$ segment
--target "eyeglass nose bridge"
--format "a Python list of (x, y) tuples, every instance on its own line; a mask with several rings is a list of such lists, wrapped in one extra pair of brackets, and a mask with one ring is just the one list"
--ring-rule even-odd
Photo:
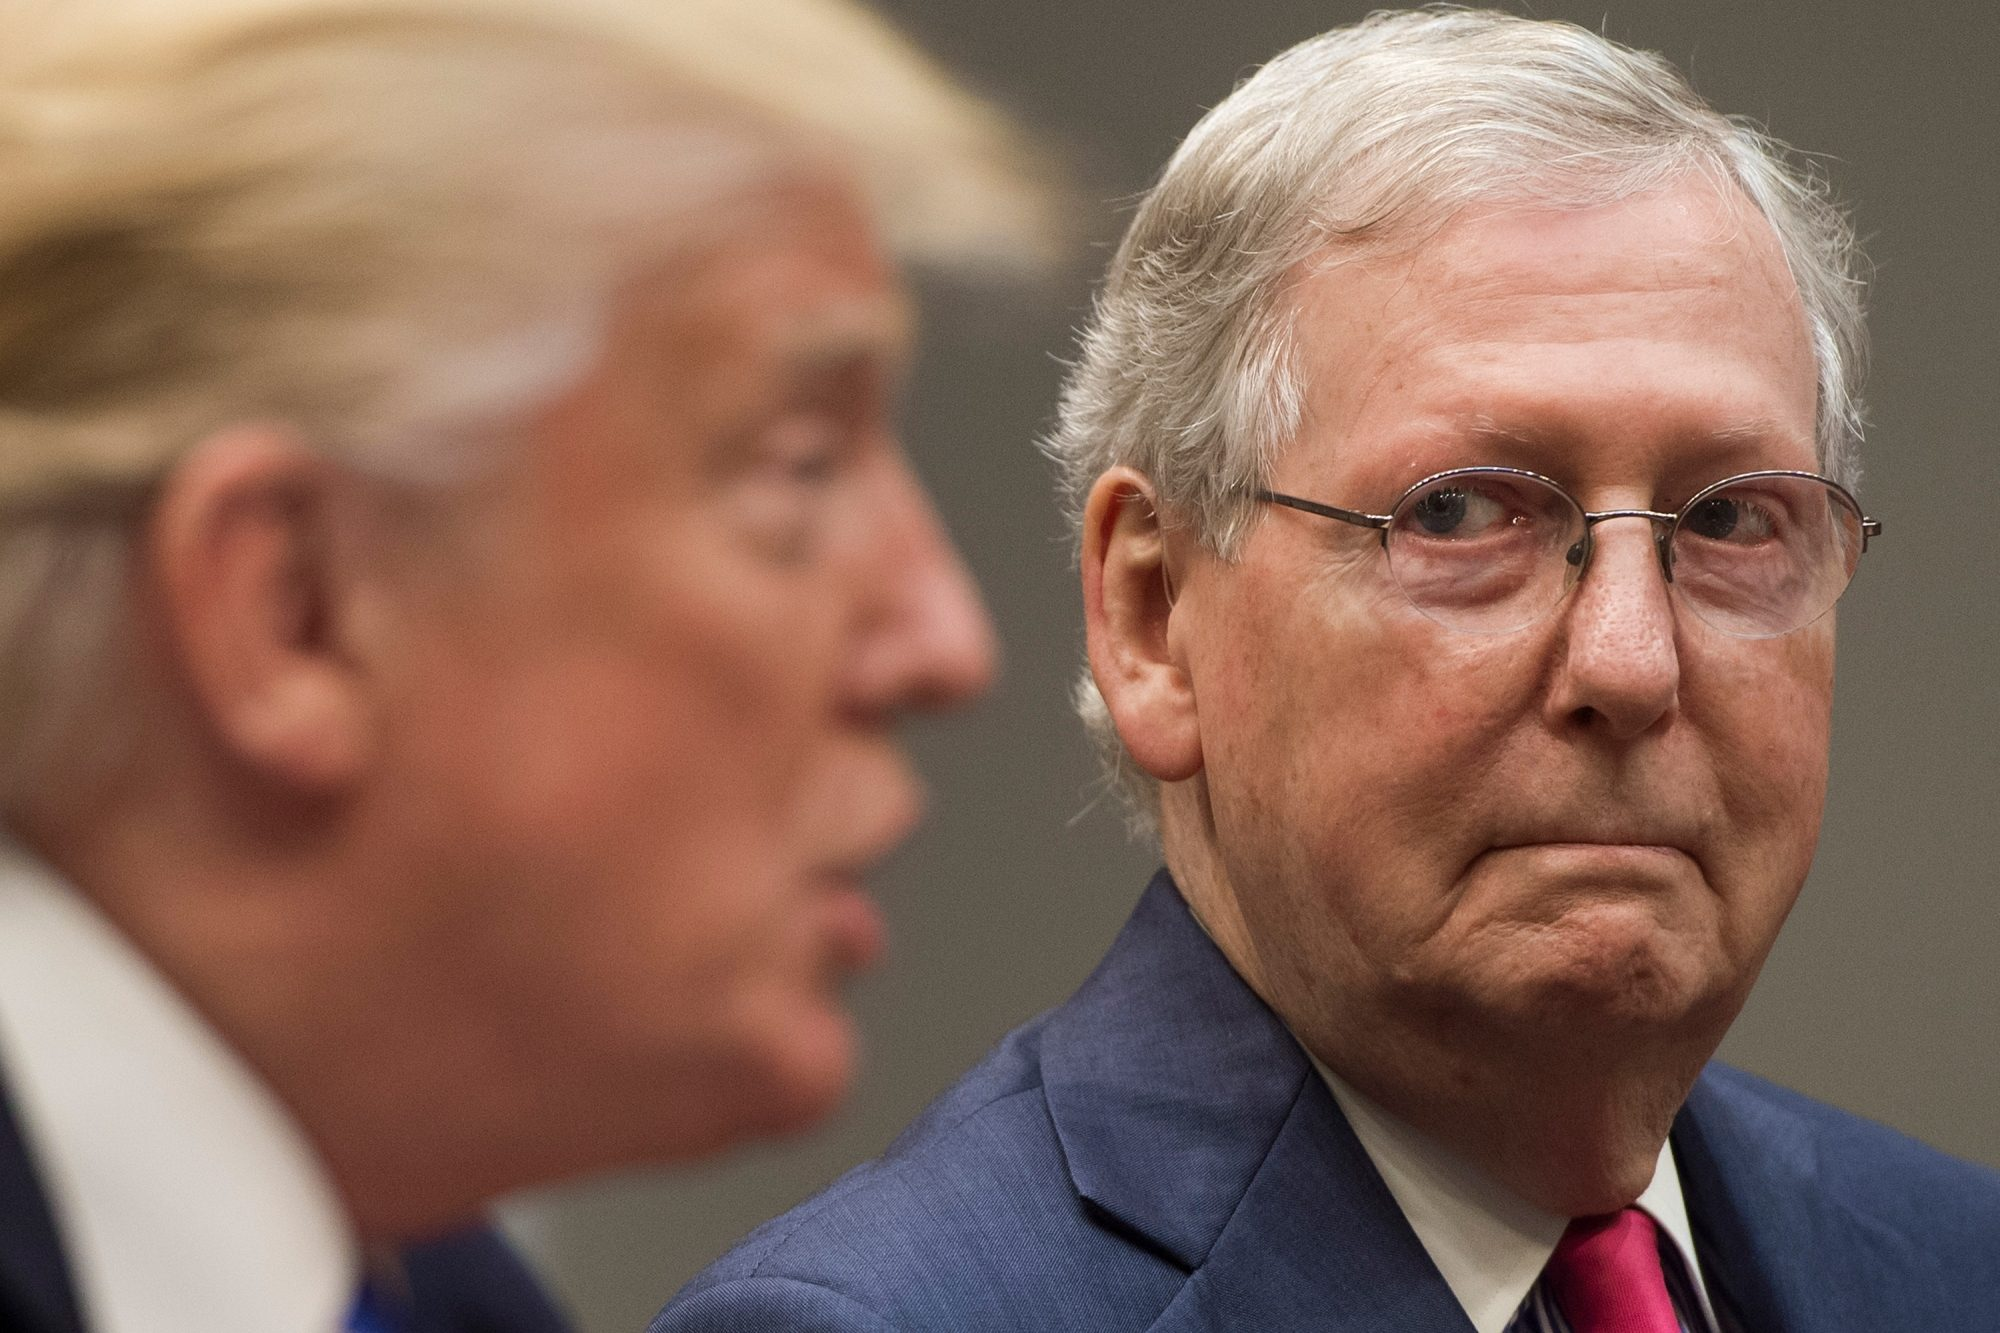
[(1665, 582), (1673, 584), (1672, 536), (1681, 515), (1641, 509), (1615, 509), (1604, 511), (1582, 511), (1583, 536), (1565, 552), (1565, 560), (1575, 571), (1570, 581), (1572, 586), (1583, 577), (1594, 549), (1594, 530), (1599, 523), (1616, 518), (1643, 518), (1652, 523), (1656, 551)]

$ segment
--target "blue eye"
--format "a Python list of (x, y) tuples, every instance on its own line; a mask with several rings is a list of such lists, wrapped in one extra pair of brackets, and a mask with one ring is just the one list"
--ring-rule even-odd
[(1480, 535), (1506, 519), (1506, 506), (1492, 496), (1468, 487), (1446, 485), (1414, 497), (1405, 508), (1406, 518), (1427, 536), (1467, 538)]
[(1419, 498), (1411, 508), (1411, 516), (1416, 523), (1432, 535), (1445, 535), (1455, 530), (1464, 519), (1466, 507), (1466, 493), (1456, 490), (1439, 490)]

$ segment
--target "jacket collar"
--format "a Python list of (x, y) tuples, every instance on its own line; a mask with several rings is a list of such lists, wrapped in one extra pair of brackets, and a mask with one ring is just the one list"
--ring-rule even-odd
[(1112, 1223), (1194, 1274), (1156, 1327), (1348, 1327), (1442, 1333), (1471, 1327), (1293, 1036), (1235, 973), (1189, 912), (1165, 871), (1156, 876), (1106, 958), (1073, 1000), (1051, 1016), (1040, 1053), (1046, 1100), (1075, 1190)]
[(11, 1329), (18, 1325), (26, 1333), (82, 1333), (82, 1325), (57, 1230), (11, 1111), (5, 1086), (0, 1084), (0, 1323)]
[[(1192, 1274), (1155, 1331), (1223, 1327), (1360, 1329), (1434, 1333), (1471, 1328), (1299, 1045), (1208, 940), (1164, 870), (1155, 877), (1101, 966), (1044, 1029), (1041, 1062), (1046, 1100), (1075, 1190), (1108, 1221)], [(1672, 1128), (1676, 1159), (1705, 1277), (1728, 1326), (1764, 1333), (1814, 1333), (1827, 1328), (1886, 1326), (1928, 1326), (1918, 1307), (1953, 1284), (1927, 1245), (1839, 1189), (1840, 1164), (1821, 1161), (1826, 1137), (1800, 1101), (1723, 1066), (1711, 1066), (1698, 1082)]]

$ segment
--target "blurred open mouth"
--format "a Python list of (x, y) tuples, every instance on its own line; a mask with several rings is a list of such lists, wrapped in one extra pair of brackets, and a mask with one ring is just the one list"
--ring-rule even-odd
[(822, 879), (822, 891), (816, 894), (813, 909), (819, 915), (831, 965), (843, 973), (858, 972), (872, 967), (879, 961), (886, 948), (886, 923), (879, 905), (868, 892), (864, 881), (859, 876), (829, 875)]
[(872, 818), (855, 819), (842, 834), (843, 850), (815, 874), (815, 909), (822, 913), (828, 942), (836, 965), (851, 972), (874, 966), (886, 948), (886, 924), (880, 907), (868, 890), (868, 880), (880, 863), (908, 840), (920, 823), (924, 802), (920, 786), (912, 779), (900, 778), (875, 788)]

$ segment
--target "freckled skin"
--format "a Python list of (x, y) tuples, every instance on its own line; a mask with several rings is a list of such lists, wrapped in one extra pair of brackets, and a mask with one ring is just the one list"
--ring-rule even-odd
[[(1287, 510), (1268, 511), (1230, 564), (1180, 544), (1173, 554), (1180, 585), (1168, 636), (1198, 720), (1197, 776), (1163, 793), (1168, 860), (1227, 953), (1315, 1052), (1365, 1092), (1548, 1205), (1576, 1212), (1621, 1205), (1644, 1184), (1668, 1118), (1742, 1003), (1809, 868), (1824, 793), (1833, 669), (1833, 617), (1774, 640), (1733, 640), (1706, 626), (1669, 592), (1645, 520), (1604, 523), (1586, 577), (1546, 619), (1509, 635), (1454, 633), (1420, 615), (1394, 584), (1374, 533)], [(1274, 490), (1381, 513), (1416, 479), (1453, 466), (1508, 464), (1556, 477), (1589, 508), (1675, 508), (1710, 480), (1756, 468), (1814, 469), (1815, 370), (1799, 298), (1768, 227), (1741, 201), (1693, 179), (1613, 205), (1577, 211), (1471, 209), (1415, 252), (1347, 262), (1304, 275), (1295, 292), (1309, 403), (1305, 428), (1275, 465)], [(1506, 445), (1478, 435), (1474, 421), (1505, 428)]]

